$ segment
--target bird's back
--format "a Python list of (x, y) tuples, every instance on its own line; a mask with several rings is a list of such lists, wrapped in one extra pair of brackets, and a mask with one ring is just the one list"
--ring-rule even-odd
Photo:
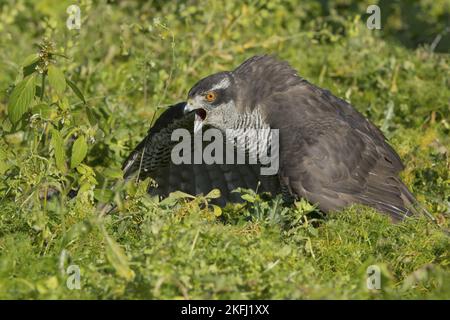
[(280, 181), (291, 193), (315, 203), (324, 211), (338, 210), (350, 205), (358, 203), (371, 206), (391, 215), (394, 220), (399, 220), (416, 212), (416, 200), (397, 175), (404, 168), (399, 156), (387, 142), (381, 131), (348, 103), (336, 97), (329, 92), (313, 85), (303, 80), (286, 90), (271, 95), (259, 104), (272, 128), (280, 130)]
[(234, 103), (236, 110), (230, 111), (236, 114), (252, 113), (256, 109), (270, 128), (279, 130), (279, 172), (273, 176), (260, 176), (259, 165), (220, 165), (192, 164), (174, 165), (170, 160), (169, 154), (174, 144), (170, 140), (170, 134), (174, 129), (182, 127), (192, 131), (194, 123), (193, 114), (183, 114), (184, 104), (175, 105), (165, 111), (150, 130), (148, 135), (131, 154), (124, 165), (125, 178), (138, 172), (139, 178), (151, 177), (159, 184), (150, 191), (164, 197), (176, 189), (193, 194), (206, 193), (216, 187), (222, 191), (221, 204), (238, 199), (230, 193), (235, 188), (250, 188), (275, 193), (282, 192), (294, 197), (305, 198), (326, 212), (340, 209), (353, 204), (369, 205), (389, 215), (395, 220), (400, 220), (418, 211), (417, 201), (398, 176), (404, 167), (398, 155), (388, 143), (380, 130), (348, 103), (325, 90), (311, 84), (300, 76), (287, 63), (268, 56), (257, 56), (249, 59), (230, 73), (238, 90)]

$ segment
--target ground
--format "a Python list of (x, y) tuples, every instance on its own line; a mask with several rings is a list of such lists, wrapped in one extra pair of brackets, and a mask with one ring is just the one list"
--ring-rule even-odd
[[(5, 1), (1, 2), (0, 23), (0, 193), (0, 298), (49, 299), (141, 299), (227, 298), (252, 299), (450, 299), (449, 247), (450, 179), (449, 169), (450, 119), (448, 1), (370, 1), (260, 1), (230, 2), (208, 1), (148, 2), (80, 1), (80, 30), (66, 27), (68, 1)], [(267, 200), (243, 190), (246, 203), (220, 209), (207, 204), (214, 194), (188, 201), (179, 193), (161, 202), (145, 194), (148, 181), (123, 183), (120, 164), (145, 134), (155, 117), (165, 106), (184, 100), (190, 87), (199, 79), (214, 72), (233, 69), (248, 57), (263, 53), (275, 54), (291, 63), (303, 77), (350, 102), (381, 129), (406, 165), (401, 178), (436, 219), (436, 223), (420, 216), (395, 225), (385, 216), (367, 207), (354, 207), (324, 216), (303, 200), (288, 208), (278, 198)], [(376, 3), (381, 7), (381, 30), (369, 30), (366, 25), (368, 5)], [(380, 289), (367, 289), (373, 269), (381, 275)], [(106, 203), (116, 203), (117, 209), (108, 214)]]

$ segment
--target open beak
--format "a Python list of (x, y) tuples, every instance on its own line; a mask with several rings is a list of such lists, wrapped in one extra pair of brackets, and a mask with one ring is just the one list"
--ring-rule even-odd
[(195, 112), (194, 130), (194, 134), (201, 130), (202, 126), (203, 126), (203, 122), (206, 118), (207, 115), (206, 110), (201, 107), (196, 107), (198, 106), (193, 105), (192, 101), (189, 100), (185, 106), (184, 110), (184, 114), (189, 114), (187, 113)]

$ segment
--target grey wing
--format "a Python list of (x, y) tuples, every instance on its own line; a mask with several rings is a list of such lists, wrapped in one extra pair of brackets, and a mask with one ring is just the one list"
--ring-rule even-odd
[(217, 187), (221, 192), (222, 197), (215, 202), (224, 206), (228, 201), (237, 202), (241, 201), (240, 195), (231, 191), (240, 188), (252, 189), (262, 192), (278, 193), (279, 189), (278, 178), (273, 176), (260, 176), (260, 170), (259, 165), (240, 165), (224, 164), (174, 164), (170, 158), (171, 151), (176, 142), (172, 142), (170, 138), (172, 131), (178, 128), (184, 128), (193, 133), (194, 115), (183, 115), (184, 102), (170, 107), (161, 115), (150, 130), (148, 134), (130, 155), (123, 165), (124, 177), (128, 179), (137, 175), (138, 179), (152, 178), (157, 184), (149, 186), (149, 193), (163, 197), (167, 196), (174, 191), (182, 191), (194, 195), (205, 194)]
[(306, 82), (300, 86), (297, 86), (282, 94), (275, 95), (266, 101), (263, 107), (272, 128), (280, 128), (280, 176), (281, 184), (289, 189), (291, 193), (303, 197), (318, 205), (321, 210), (328, 211), (340, 209), (352, 204), (359, 203), (371, 206), (391, 215), (394, 220), (399, 220), (413, 212), (416, 201), (405, 185), (399, 179), (398, 174), (403, 168), (400, 158), (388, 144), (379, 130), (346, 102), (333, 96), (328, 92)]

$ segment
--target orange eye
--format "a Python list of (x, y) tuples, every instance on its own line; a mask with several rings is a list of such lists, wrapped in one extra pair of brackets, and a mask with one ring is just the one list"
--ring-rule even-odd
[(209, 92), (207, 92), (205, 96), (205, 98), (208, 102), (212, 102), (216, 100), (216, 93), (211, 91)]

